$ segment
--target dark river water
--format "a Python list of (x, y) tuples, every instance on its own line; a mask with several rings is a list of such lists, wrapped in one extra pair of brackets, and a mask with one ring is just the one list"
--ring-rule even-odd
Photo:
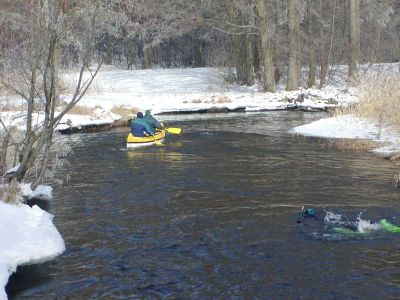
[[(67, 251), (51, 263), (22, 268), (11, 279), (7, 288), (10, 299), (291, 299), (400, 299), (400, 236), (386, 235), (358, 239), (338, 236), (323, 219), (327, 211), (354, 221), (362, 212), (362, 219), (375, 221), (384, 216), (397, 223), (400, 210), (399, 193), (390, 182), (394, 172), (390, 163), (368, 154), (325, 148), (321, 141), (288, 134), (290, 128), (307, 123), (325, 116), (321, 114), (273, 112), (260, 114), (211, 115), (165, 123), (170, 126), (183, 128), (183, 136), (168, 135), (164, 146), (125, 151), (125, 131), (119, 131), (71, 136), (74, 154), (70, 159), (71, 166), (65, 172), (72, 176), (69, 184), (54, 185), (54, 201), (50, 208), (56, 226), (65, 240)], [(318, 218), (296, 223), (302, 205), (313, 208)]]

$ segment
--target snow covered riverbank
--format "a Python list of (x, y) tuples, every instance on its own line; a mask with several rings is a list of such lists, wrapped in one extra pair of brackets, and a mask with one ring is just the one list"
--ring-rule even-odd
[[(288, 109), (294, 108), (307, 111), (318, 110), (324, 110), (340, 106), (346, 106), (358, 102), (357, 91), (345, 87), (346, 83), (339, 77), (333, 79), (331, 84), (321, 89), (300, 89), (296, 91), (285, 91), (283, 86), (279, 86), (277, 93), (266, 93), (258, 91), (256, 86), (249, 87), (226, 83), (223, 78), (224, 74), (221, 70), (214, 68), (181, 69), (140, 70), (132, 71), (120, 70), (114, 67), (105, 67), (96, 78), (92, 88), (80, 103), (107, 112), (108, 119), (113, 118), (110, 112), (115, 105), (124, 105), (140, 110), (151, 109), (154, 114), (173, 112), (186, 112), (225, 107), (231, 110), (242, 108), (247, 112)], [(322, 120), (293, 129), (292, 133), (329, 138), (367, 139), (385, 143), (386, 147), (374, 150), (375, 154), (384, 156), (393, 155), (400, 151), (400, 135), (387, 129), (352, 116), (342, 116)], [(384, 73), (391, 74), (398, 69), (398, 64), (377, 64), (364, 71), (370, 75)], [(78, 116), (66, 116), (65, 119), (70, 118), (72, 125), (86, 123)], [(65, 78), (72, 84), (76, 78), (76, 74), (71, 74)], [(60, 124), (59, 130), (69, 126)]]
[[(328, 86), (323, 89), (300, 89), (296, 91), (285, 91), (284, 86), (279, 86), (277, 93), (265, 93), (258, 90), (256, 86), (247, 87), (234, 84), (229, 84), (224, 81), (224, 74), (220, 69), (212, 68), (169, 69), (145, 70), (122, 70), (115, 67), (105, 66), (96, 77), (91, 87), (79, 103), (79, 106), (89, 107), (90, 114), (81, 113), (77, 114), (70, 113), (64, 116), (58, 129), (63, 129), (87, 124), (108, 123), (121, 118), (112, 108), (122, 106), (132, 111), (151, 109), (153, 114), (159, 114), (173, 112), (187, 112), (219, 108), (226, 108), (232, 110), (243, 107), (245, 111), (281, 110), (285, 109), (324, 110), (358, 101), (354, 91), (345, 90), (341, 85), (334, 85)], [(0, 115), (5, 122), (23, 128), (25, 123), (23, 112), (0, 112)], [(60, 97), (66, 101), (72, 96), (67, 91), (73, 91), (74, 84), (77, 79), (77, 73), (70, 73), (65, 76), (66, 92)], [(11, 104), (21, 103), (21, 99), (13, 97), (4, 97), (2, 103)], [(42, 116), (38, 116), (39, 121)]]
[[(121, 118), (113, 109), (117, 106), (123, 106), (132, 111), (151, 109), (154, 114), (173, 112), (192, 111), (225, 107), (232, 110), (244, 107), (245, 112), (288, 109), (295, 108), (304, 110), (325, 109), (348, 105), (358, 100), (356, 91), (346, 89), (343, 84), (330, 85), (322, 89), (303, 89), (287, 92), (281, 85), (276, 93), (265, 93), (258, 91), (256, 87), (246, 87), (226, 83), (220, 70), (211, 68), (186, 69), (137, 70), (131, 71), (121, 70), (114, 67), (106, 67), (101, 71), (88, 92), (78, 105), (89, 107), (90, 114), (66, 114), (57, 129), (82, 126), (90, 124), (108, 124)], [(53, 258), (64, 251), (63, 240), (52, 222), (52, 216), (36, 207), (31, 208), (25, 205), (9, 205), (0, 201), (0, 299), (6, 297), (4, 288), (10, 274), (15, 271), (18, 265), (45, 261)], [(367, 139), (386, 144), (386, 145), (373, 151), (378, 155), (393, 155), (400, 152), (400, 134), (353, 116), (340, 116), (324, 119), (292, 129), (290, 133), (316, 137), (333, 138)], [(0, 109), (0, 117), (7, 127), (11, 125), (23, 129), (26, 123), (24, 111), (11, 110), (10, 107), (21, 104), (21, 99), (6, 95), (0, 97), (0, 105), (8, 109)], [(71, 90), (77, 77), (77, 73), (71, 73), (65, 76), (67, 84), (66, 91)], [(72, 96), (66, 92), (60, 98), (67, 100)], [(38, 124), (43, 116), (37, 115)], [(166, 119), (173, 120), (171, 116)]]
[(36, 206), (30, 207), (24, 204), (16, 205), (7, 204), (0, 201), (0, 293), (0, 300), (8, 299), (4, 289), (9, 277), (16, 269), (19, 265), (41, 263), (53, 259), (65, 250), (64, 242), (60, 234), (52, 223), (53, 216), (42, 210)]
[(375, 124), (351, 115), (343, 115), (329, 118), (321, 119), (312, 123), (296, 127), (291, 130), (290, 133), (303, 135), (306, 136), (327, 138), (334, 139), (355, 139), (370, 140), (383, 145), (373, 150), (373, 153), (378, 156), (389, 157), (400, 153), (400, 134), (386, 128), (381, 128), (379, 124)]
[[(133, 112), (141, 110), (151, 109), (154, 114), (188, 112), (226, 108), (230, 110), (241, 109), (247, 112), (270, 110), (299, 109), (307, 111), (324, 110), (340, 106), (344, 106), (357, 102), (357, 91), (345, 88), (345, 82), (339, 77), (332, 79), (332, 83), (322, 89), (300, 89), (296, 91), (285, 91), (283, 86), (279, 86), (277, 93), (266, 93), (258, 91), (256, 86), (247, 87), (234, 84), (229, 84), (224, 81), (224, 71), (216, 68), (159, 69), (149, 70), (122, 70), (112, 66), (104, 66), (95, 79), (90, 89), (79, 103), (80, 106), (88, 107), (91, 114), (85, 113), (75, 114), (71, 113), (64, 116), (57, 129), (64, 130), (73, 127), (77, 128), (87, 125), (109, 124), (121, 118), (113, 109), (118, 106), (122, 106)], [(398, 152), (400, 148), (398, 135), (367, 121), (348, 116), (321, 120), (312, 124), (294, 129), (292, 133), (331, 138), (371, 139), (375, 141), (388, 143), (389, 147), (376, 150), (377, 155), (387, 155)], [(7, 124), (12, 124), (23, 129), (25, 122), (23, 112), (0, 111), (1, 118)], [(398, 69), (398, 64), (377, 64), (367, 70), (369, 74), (386, 73), (391, 74)], [(78, 73), (70, 72), (64, 76), (66, 91), (60, 98), (67, 100), (72, 96), (67, 91), (72, 91)], [(21, 103), (21, 99), (13, 97), (3, 97), (1, 103)], [(40, 121), (41, 115), (36, 117)]]
[[(295, 101), (297, 105), (307, 108), (321, 108), (330, 107), (356, 101), (357, 97), (348, 91), (331, 86), (321, 89), (301, 89), (297, 91), (285, 91), (284, 86), (280, 86), (277, 93), (265, 93), (258, 90), (256, 86), (247, 87), (234, 84), (229, 84), (224, 81), (224, 72), (215, 68), (166, 69), (148, 70), (136, 70), (132, 71), (120, 70), (113, 67), (107, 67), (98, 74), (89, 92), (79, 104), (94, 107), (100, 107), (109, 112), (114, 105), (127, 105), (141, 110), (150, 109), (156, 114), (174, 111), (193, 111), (215, 107), (225, 107), (232, 109), (239, 107), (246, 107), (246, 111), (270, 110), (283, 109), (289, 105), (293, 105)], [(65, 78), (69, 86), (73, 86), (76, 79), (76, 74), (71, 74)], [(64, 96), (68, 98), (69, 94)]]

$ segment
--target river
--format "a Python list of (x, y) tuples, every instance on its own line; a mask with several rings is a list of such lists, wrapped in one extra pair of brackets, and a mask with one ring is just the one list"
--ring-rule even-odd
[[(399, 193), (391, 184), (392, 164), (368, 154), (326, 148), (321, 141), (287, 134), (289, 129), (323, 117), (325, 113), (269, 112), (249, 114), (204, 115), (198, 118), (182, 118), (174, 122), (165, 122), (170, 126), (183, 128), (183, 136), (168, 135), (164, 146), (125, 151), (125, 131), (117, 131), (71, 136), (74, 154), (70, 159), (71, 166), (63, 171), (71, 176), (70, 183), (54, 185), (54, 199), (49, 211), (55, 215), (54, 222), (66, 242), (67, 251), (51, 263), (22, 268), (11, 278), (7, 289), (11, 299), (136, 299), (340, 299), (394, 299), (400, 297), (400, 277), (399, 236), (391, 235), (357, 239), (336, 236), (324, 221), (326, 210), (354, 221), (362, 213), (362, 219), (375, 221), (384, 216), (395, 221), (400, 212)], [(313, 208), (318, 218), (296, 223), (302, 205)]]

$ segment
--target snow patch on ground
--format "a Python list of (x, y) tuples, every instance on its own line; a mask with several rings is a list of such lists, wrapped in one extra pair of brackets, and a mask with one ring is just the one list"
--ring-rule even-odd
[[(338, 105), (328, 103), (324, 100), (330, 99), (341, 103), (355, 101), (356, 97), (345, 91), (329, 86), (321, 90), (315, 89), (300, 89), (296, 91), (285, 91), (283, 86), (278, 87), (278, 93), (268, 93), (260, 92), (256, 86), (248, 87), (225, 83), (223, 78), (223, 74), (219, 69), (213, 68), (163, 69), (151, 70), (135, 70), (131, 71), (108, 68), (99, 72), (98, 76), (94, 80), (93, 85), (88, 93), (83, 98), (79, 104), (95, 107), (100, 106), (107, 110), (111, 110), (114, 105), (128, 105), (142, 110), (151, 109), (154, 114), (171, 111), (188, 110), (196, 110), (213, 107), (227, 107), (231, 109), (246, 105), (249, 111), (265, 109), (283, 109), (289, 104), (288, 99), (293, 99), (304, 93), (311, 93), (312, 97), (296, 104), (318, 108)], [(77, 78), (77, 74), (70, 74), (65, 77), (72, 87)], [(71, 95), (65, 95), (66, 101)]]
[[(100, 70), (91, 87), (78, 104), (93, 108), (92, 116), (67, 114), (62, 119), (57, 129), (66, 129), (71, 126), (77, 127), (85, 125), (102, 124), (109, 124), (121, 117), (111, 112), (113, 107), (121, 105), (140, 110), (151, 109), (153, 114), (174, 111), (194, 111), (202, 109), (209, 109), (213, 107), (234, 109), (240, 107), (246, 107), (247, 112), (284, 109), (293, 106), (307, 110), (332, 108), (338, 106), (345, 106), (357, 102), (357, 91), (351, 88), (346, 88), (347, 66), (337, 66), (336, 75), (327, 86), (322, 89), (300, 89), (296, 91), (286, 91), (284, 85), (278, 86), (277, 93), (268, 93), (260, 92), (256, 86), (249, 87), (225, 83), (223, 70), (215, 68), (153, 69), (155, 70), (123, 70), (110, 66), (106, 66)], [(390, 146), (374, 150), (376, 155), (385, 155), (400, 151), (400, 142), (396, 134), (369, 122), (350, 116), (342, 116), (322, 120), (293, 129), (293, 133), (331, 138), (349, 138), (370, 139), (376, 141), (389, 142)], [(360, 71), (366, 76), (373, 76), (384, 73), (392, 74), (398, 71), (399, 64), (377, 64), (360, 66)], [(13, 124), (21, 129), (25, 127), (25, 117), (22, 113), (0, 112), (0, 116), (6, 124)], [(78, 72), (71, 72), (64, 75), (65, 82), (71, 91), (78, 78)], [(71, 94), (66, 93), (60, 97), (67, 101), (71, 98)], [(15, 98), (14, 103), (21, 103), (21, 99)], [(37, 115), (36, 119), (39, 123), (41, 116)], [(85, 73), (83, 77), (88, 78), (89, 73)], [(6, 101), (11, 102), (9, 97)]]
[(9, 277), (16, 269), (20, 265), (41, 263), (52, 259), (64, 252), (65, 248), (64, 242), (60, 234), (52, 223), (53, 216), (42, 210), (36, 206), (30, 207), (24, 204), (14, 205), (7, 204), (0, 201), (0, 299), (8, 299), (4, 289)]
[(380, 143), (387, 143), (391, 145), (372, 150), (374, 154), (381, 156), (385, 156), (392, 155), (400, 151), (400, 147), (399, 143), (400, 139), (400, 135), (386, 128), (381, 128), (378, 124), (374, 124), (363, 119), (350, 115), (342, 115), (323, 119), (304, 125), (296, 127), (289, 131), (290, 133), (308, 136), (327, 138), (358, 139), (362, 139), (371, 140)]
[(32, 191), (30, 182), (29, 184), (20, 184), (21, 189), (23, 198), (28, 198), (28, 199), (32, 198), (36, 198), (49, 201), (53, 199), (52, 192), (53, 190), (51, 186), (46, 186), (40, 185), (33, 191)]

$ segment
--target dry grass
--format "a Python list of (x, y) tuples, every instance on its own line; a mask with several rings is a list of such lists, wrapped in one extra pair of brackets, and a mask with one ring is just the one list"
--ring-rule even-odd
[(19, 185), (16, 181), (12, 181), (12, 182), (8, 184), (0, 185), (0, 198), (3, 202), (12, 204), (17, 203), (18, 203), (21, 196), (21, 190)]
[(0, 111), (5, 112), (12, 112), (17, 111), (21, 111), (25, 108), (21, 105), (18, 105), (9, 103), (5, 104), (1, 103), (0, 106)]
[(400, 154), (399, 154), (392, 156), (390, 159), (394, 164), (398, 171), (393, 175), (393, 181), (394, 185), (398, 188), (400, 188)]
[(93, 115), (94, 108), (92, 107), (81, 105), (76, 105), (67, 113), (77, 115), (89, 115), (89, 116)]
[(207, 103), (218, 104), (227, 103), (231, 103), (232, 101), (231, 99), (225, 96), (219, 97), (217, 97), (213, 96), (211, 100), (206, 102)]
[(333, 148), (342, 151), (346, 151), (367, 152), (373, 150), (378, 145), (374, 142), (369, 140), (349, 139), (327, 139), (322, 142), (322, 147)]
[(394, 175), (393, 180), (393, 184), (398, 188), (400, 188), (400, 171), (399, 173)]
[(365, 118), (371, 121), (390, 128), (396, 129), (400, 128), (400, 75), (396, 74), (391, 76), (383, 75), (379, 75), (365, 79), (358, 86), (360, 100), (358, 104), (350, 107), (336, 110), (336, 114), (353, 114), (359, 117)]
[(111, 110), (112, 113), (119, 115), (122, 117), (126, 117), (136, 113), (138, 110), (139, 109), (126, 105), (114, 105), (112, 109)]

